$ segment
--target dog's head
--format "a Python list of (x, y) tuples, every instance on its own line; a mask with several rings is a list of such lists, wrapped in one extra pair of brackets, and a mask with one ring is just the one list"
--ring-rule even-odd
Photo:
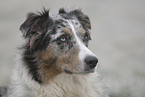
[(21, 25), (20, 29), (22, 32), (27, 41), (25, 47), (24, 46), (25, 49), (23, 57), (24, 61), (28, 66), (30, 70), (30, 72), (35, 73), (35, 76), (42, 75), (45, 77), (48, 75), (52, 76), (63, 72), (71, 74), (84, 74), (94, 72), (94, 68), (95, 68), (98, 61), (96, 57), (88, 48), (88, 43), (91, 38), (90, 33), (91, 26), (90, 21), (88, 16), (81, 12), (81, 10), (75, 10), (67, 11), (63, 9), (60, 9), (58, 14), (56, 15), (51, 15), (50, 16), (49, 11), (44, 10), (43, 12), (38, 14), (32, 13), (28, 14), (26, 21)]

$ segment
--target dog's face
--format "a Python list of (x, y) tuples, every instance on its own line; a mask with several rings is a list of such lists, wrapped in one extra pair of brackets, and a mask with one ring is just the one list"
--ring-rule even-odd
[(60, 9), (58, 14), (54, 16), (53, 15), (49, 16), (49, 11), (44, 10), (44, 12), (43, 12), (38, 15), (33, 13), (29, 14), (26, 21), (22, 24), (20, 29), (22, 32), (27, 41), (26, 46), (25, 44), (24, 60), (28, 66), (31, 72), (33, 73), (33, 71), (31, 71), (34, 67), (30, 65), (34, 64), (38, 66), (35, 66), (35, 67), (38, 74), (45, 78), (48, 75), (54, 76), (55, 75), (63, 72), (71, 74), (84, 74), (94, 72), (94, 68), (95, 68), (98, 61), (95, 55), (87, 48), (89, 40), (91, 39), (90, 34), (91, 25), (88, 16), (84, 15), (80, 10), (65, 11), (64, 9)]

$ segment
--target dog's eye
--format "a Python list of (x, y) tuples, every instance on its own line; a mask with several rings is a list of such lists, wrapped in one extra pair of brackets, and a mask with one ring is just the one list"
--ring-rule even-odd
[(89, 34), (86, 34), (84, 37), (83, 41), (85, 41), (83, 42), (87, 41), (91, 40), (91, 38)]
[(63, 43), (64, 41), (65, 43), (66, 39), (65, 37), (61, 37), (60, 39)]
[(84, 40), (88, 40), (89, 38), (89, 36), (87, 35), (85, 35)]
[(65, 42), (67, 41), (67, 37), (64, 35), (63, 35), (59, 37), (58, 40), (58, 41)]

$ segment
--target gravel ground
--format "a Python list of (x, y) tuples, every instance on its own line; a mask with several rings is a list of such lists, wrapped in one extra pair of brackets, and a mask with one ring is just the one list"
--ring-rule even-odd
[(99, 58), (99, 62), (98, 71), (101, 75), (104, 82), (107, 86), (110, 91), (110, 97), (145, 97), (145, 55), (145, 0), (70, 0), (13, 0), (0, 0), (0, 86), (8, 85), (10, 77), (12, 73), (13, 67), (16, 62), (15, 55), (17, 51), (17, 47), (21, 44), (22, 40), (22, 35), (20, 31), (19, 32), (19, 27), (26, 17), (26, 13), (31, 12), (41, 11), (43, 7), (50, 8), (52, 13), (57, 13), (57, 11), (60, 7), (71, 8), (82, 8), (83, 12), (89, 15), (90, 19), (92, 23), (92, 40), (89, 47)]

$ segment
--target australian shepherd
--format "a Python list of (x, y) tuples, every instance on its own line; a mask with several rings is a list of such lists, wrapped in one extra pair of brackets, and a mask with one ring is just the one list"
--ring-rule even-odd
[(10, 85), (6, 88), (0, 88), (0, 97), (108, 97), (103, 85), (99, 79), (98, 75), (95, 71), (95, 67), (97, 66), (98, 60), (95, 54), (92, 53), (88, 48), (88, 43), (91, 39), (90, 32), (91, 26), (90, 21), (88, 16), (84, 14), (81, 10), (77, 9), (71, 10), (66, 10), (62, 7), (57, 15), (51, 15), (48, 10), (43, 9), (43, 12), (33, 13), (29, 13), (25, 22), (21, 25), (20, 29), (23, 35), (25, 42), (21, 49), (19, 58), (15, 68), (14, 73), (12, 77)]

